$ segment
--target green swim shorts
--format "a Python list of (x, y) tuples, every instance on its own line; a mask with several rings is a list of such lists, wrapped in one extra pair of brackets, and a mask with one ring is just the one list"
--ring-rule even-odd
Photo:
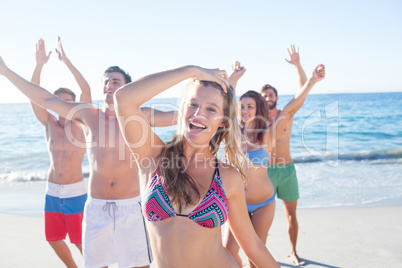
[(294, 201), (299, 199), (298, 180), (297, 181), (296, 171), (293, 163), (282, 165), (268, 165), (268, 175), (273, 185), (276, 194), (278, 198), (287, 201)]

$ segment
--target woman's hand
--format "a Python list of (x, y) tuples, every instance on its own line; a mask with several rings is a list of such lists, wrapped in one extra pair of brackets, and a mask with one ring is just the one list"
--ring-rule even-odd
[(231, 85), (235, 88), (239, 79), (243, 76), (246, 71), (246, 69), (244, 66), (243, 67), (239, 61), (236, 61), (234, 67), (232, 67), (233, 71), (229, 78), (229, 81)]
[(198, 67), (196, 67), (196, 70), (195, 79), (209, 81), (218, 83), (222, 88), (225, 93), (227, 92), (227, 88), (231, 88), (228, 80), (228, 76), (225, 70), (221, 70), (217, 68), (215, 69), (209, 69)]

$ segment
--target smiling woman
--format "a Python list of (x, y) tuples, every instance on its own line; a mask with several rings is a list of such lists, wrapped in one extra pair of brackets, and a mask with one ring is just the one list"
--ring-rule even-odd
[[(131, 146), (131, 151), (136, 154), (139, 167), (141, 190), (143, 194), (143, 216), (146, 218), (153, 252), (157, 267), (237, 267), (236, 261), (222, 245), (221, 225), (227, 221), (240, 245), (248, 257), (260, 267), (277, 267), (276, 263), (265, 246), (255, 233), (247, 214), (242, 179), (241, 172), (241, 154), (238, 141), (239, 135), (234, 92), (228, 83), (226, 72), (218, 69), (211, 70), (193, 66), (187, 66), (144, 77), (119, 89), (115, 95), (120, 127), (124, 129), (123, 133), (128, 144), (138, 140), (148, 133), (147, 141), (141, 147)], [(126, 122), (125, 118), (135, 116), (144, 117), (140, 109), (142, 104), (168, 88), (188, 78), (192, 78), (197, 80), (188, 87), (181, 105), (183, 114), (178, 121), (178, 130), (170, 142), (164, 143), (152, 130), (148, 124), (147, 131), (137, 131), (145, 126), (137, 121)], [(224, 152), (226, 163), (219, 161), (216, 157), (221, 142), (225, 142)], [(141, 166), (141, 160), (152, 158), (150, 166)]]
[[(226, 123), (231, 120), (228, 117), (230, 113), (229, 110), (224, 114), (223, 107), (229, 106), (228, 99), (233, 98), (233, 91), (229, 91), (224, 95), (221, 87), (216, 83), (205, 81), (201, 81), (197, 80), (192, 83), (187, 91), (187, 95), (185, 99), (183, 99), (182, 110), (184, 113), (182, 120), (185, 120), (179, 124), (179, 130), (181, 134), (185, 134), (184, 128), (188, 125), (189, 131), (188, 141), (190, 141), (197, 145), (197, 138), (201, 135), (190, 135), (193, 133), (209, 133), (209, 135), (205, 137), (208, 141), (201, 141), (201, 143), (207, 143), (211, 140), (210, 146), (214, 147), (220, 144), (223, 132), (219, 131), (218, 134), (213, 130), (217, 129), (220, 130), (225, 127)], [(215, 132), (218, 136), (214, 139), (213, 139)], [(202, 90), (202, 88), (209, 88), (209, 90)], [(196, 90), (191, 90), (192, 87)]]

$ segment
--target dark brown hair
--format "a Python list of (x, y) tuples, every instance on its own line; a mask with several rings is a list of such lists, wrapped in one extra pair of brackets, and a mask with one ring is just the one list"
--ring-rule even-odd
[[(264, 131), (268, 126), (268, 106), (265, 100), (261, 95), (261, 94), (255, 91), (250, 90), (245, 93), (240, 97), (239, 102), (240, 103), (243, 98), (253, 98), (256, 104), (256, 114), (254, 119), (253, 120), (254, 125), (254, 129), (259, 130), (259, 131), (254, 132), (254, 138), (256, 142), (261, 143), (262, 141)], [(241, 126), (242, 126), (244, 131), (244, 124), (245, 123), (241, 122)]]
[(268, 84), (265, 85), (261, 88), (260, 93), (262, 93), (267, 90), (270, 89), (272, 89), (275, 94), (276, 98), (278, 95), (276, 88), (275, 88), (272, 86)]
[(120, 73), (124, 76), (125, 82), (125, 84), (132, 82), (132, 79), (130, 75), (125, 71), (119, 67), (117, 66), (112, 66), (105, 70), (105, 71), (103, 75), (105, 76), (108, 73), (116, 72)]

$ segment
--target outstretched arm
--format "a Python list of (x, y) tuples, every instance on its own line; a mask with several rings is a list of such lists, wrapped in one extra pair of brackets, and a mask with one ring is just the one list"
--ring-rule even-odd
[(229, 82), (232, 86), (235, 90), (236, 88), (238, 80), (243, 76), (243, 75), (246, 71), (245, 67), (241, 65), (242, 64), (238, 61), (236, 61), (234, 66), (232, 66), (233, 71), (231, 75), (229, 77)]
[(278, 116), (274, 123), (271, 124), (268, 130), (269, 135), (271, 135), (271, 138), (276, 139), (280, 137), (284, 131), (289, 120), (300, 108), (303, 104), (308, 94), (316, 83), (320, 81), (325, 78), (325, 66), (320, 63), (315, 69), (312, 75), (303, 86), (295, 95), (293, 99), (284, 107)]
[(218, 69), (211, 70), (193, 66), (186, 66), (162, 72), (149, 75), (139, 79), (124, 86), (117, 90), (114, 96), (116, 108), (116, 112), (118, 116), (120, 128), (127, 143), (132, 151), (141, 157), (152, 156), (156, 154), (151, 142), (156, 139), (160, 142), (150, 128), (150, 126), (144, 115), (141, 111), (140, 106), (147, 101), (158, 94), (186, 79), (193, 78), (200, 80), (206, 80), (216, 82), (222, 86), (225, 90), (229, 87), (226, 72)]
[(37, 85), (30, 82), (26, 80), (8, 68), (0, 56), (0, 74), (4, 76), (11, 82), (25, 95), (32, 101), (44, 108), (49, 109), (55, 112), (66, 119), (82, 121), (82, 112), (84, 108), (94, 108), (88, 104), (84, 105), (83, 103), (73, 103), (65, 101)]
[[(40, 39), (36, 45), (36, 66), (33, 73), (31, 80), (31, 82), (40, 85), (40, 80), (41, 72), (43, 67), (48, 61), (52, 52), (49, 52), (49, 54), (46, 54), (45, 48), (45, 44), (43, 39)], [(34, 113), (37, 119), (45, 126), (47, 123), (48, 119), (50, 115), (47, 110), (43, 108), (31, 101), (31, 105)]]
[(59, 60), (60, 60), (65, 63), (68, 68), (71, 72), (79, 85), (79, 86), (81, 90), (81, 94), (80, 101), (85, 102), (92, 103), (90, 87), (89, 85), (83, 76), (70, 61), (67, 57), (65, 52), (64, 51), (60, 37), (58, 37), (58, 46), (56, 49), (56, 51), (58, 55)]
[(294, 45), (290, 45), (290, 51), (289, 48), (287, 49), (290, 57), (290, 60), (285, 59), (287, 62), (295, 66), (296, 67), (299, 80), (299, 86), (301, 87), (306, 83), (307, 79), (306, 75), (300, 63), (299, 48), (296, 49)]

